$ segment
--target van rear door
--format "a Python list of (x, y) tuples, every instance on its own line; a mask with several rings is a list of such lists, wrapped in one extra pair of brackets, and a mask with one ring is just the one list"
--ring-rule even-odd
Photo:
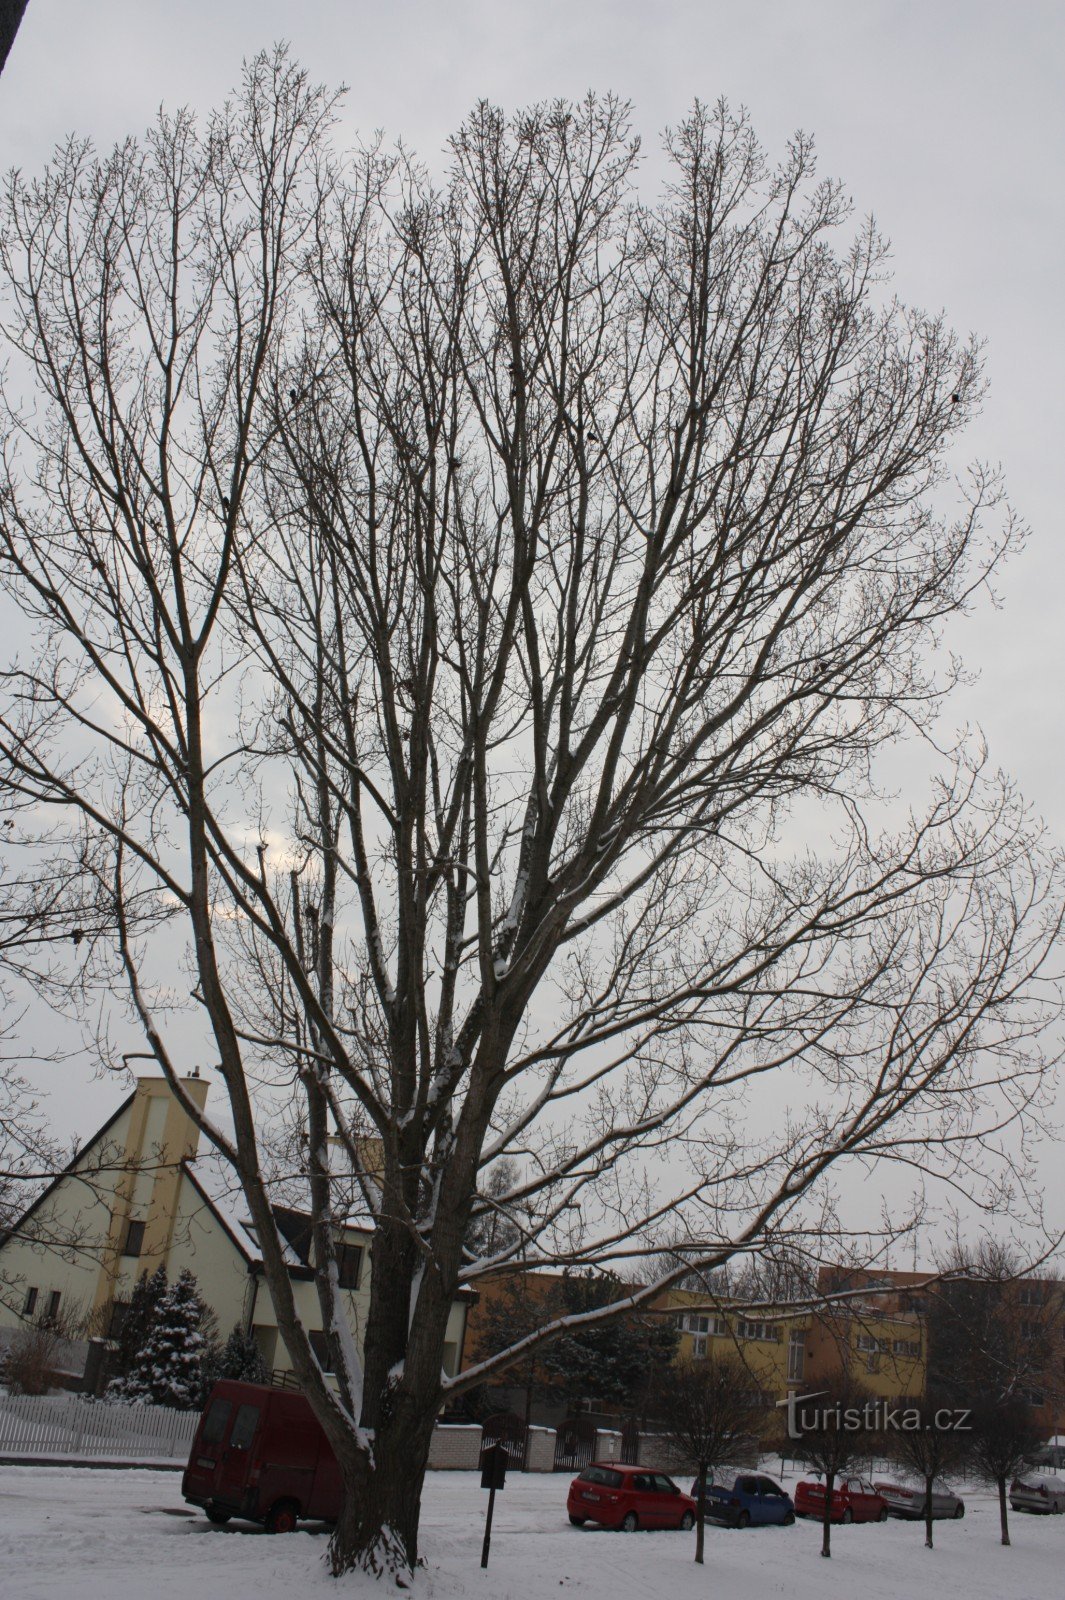
[(232, 1420), (233, 1402), (229, 1397), (215, 1394), (210, 1400), (193, 1443), (182, 1489), (197, 1501), (213, 1498), (217, 1492), (225, 1438)]
[(215, 1475), (215, 1496), (220, 1503), (238, 1510), (243, 1508), (248, 1485), (248, 1473), (254, 1441), (261, 1420), (261, 1407), (257, 1404), (233, 1400), (224, 1402), (230, 1406), (231, 1411), (220, 1457)]

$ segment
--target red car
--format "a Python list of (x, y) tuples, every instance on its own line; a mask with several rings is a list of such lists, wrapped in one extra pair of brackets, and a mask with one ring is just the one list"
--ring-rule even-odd
[(570, 1522), (578, 1527), (590, 1521), (609, 1528), (630, 1532), (638, 1529), (669, 1528), (688, 1530), (694, 1525), (697, 1504), (667, 1476), (642, 1467), (611, 1463), (591, 1463), (573, 1480), (569, 1488), (567, 1507)]
[[(855, 1476), (845, 1476), (833, 1485), (830, 1513), (830, 1521), (847, 1524), (857, 1522), (885, 1522), (888, 1517), (888, 1508), (884, 1499), (868, 1481)], [(822, 1520), (824, 1512), (825, 1483), (816, 1481), (803, 1481), (798, 1484), (794, 1492), (795, 1511), (798, 1516)]]

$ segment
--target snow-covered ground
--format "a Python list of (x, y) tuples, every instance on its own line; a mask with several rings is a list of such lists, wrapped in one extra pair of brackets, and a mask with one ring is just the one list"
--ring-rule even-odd
[[(439, 1472), (428, 1476), (422, 1527), (428, 1568), (417, 1576), (418, 1597), (484, 1596), (486, 1600), (558, 1600), (558, 1591), (607, 1600), (714, 1600), (764, 1600), (775, 1595), (814, 1600), (1052, 1600), (1061, 1595), (1065, 1553), (1065, 1517), (1012, 1516), (1013, 1547), (999, 1547), (996, 1504), (985, 1492), (966, 1490), (967, 1517), (959, 1523), (936, 1523), (936, 1551), (925, 1552), (921, 1527), (899, 1522), (834, 1529), (832, 1562), (819, 1558), (820, 1529), (810, 1524), (738, 1532), (708, 1528), (705, 1568), (692, 1564), (694, 1535), (664, 1532), (627, 1535), (569, 1527), (564, 1507), (568, 1475), (512, 1477), (498, 1498), (489, 1570), (479, 1568), (486, 1496), (473, 1473)], [(325, 1536), (305, 1533), (271, 1537), (249, 1526), (212, 1527), (181, 1500), (179, 1473), (0, 1466), (0, 1596), (6, 1600), (139, 1600), (291, 1600), (295, 1594), (380, 1593), (378, 1585), (361, 1578), (336, 1586), (322, 1570)]]

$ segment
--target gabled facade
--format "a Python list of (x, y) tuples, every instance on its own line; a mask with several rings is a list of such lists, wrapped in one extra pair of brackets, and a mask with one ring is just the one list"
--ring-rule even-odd
[[(291, 1360), (278, 1328), (255, 1234), (238, 1181), (216, 1152), (199, 1153), (199, 1131), (162, 1078), (140, 1078), (135, 1089), (0, 1242), (0, 1329), (18, 1329), (42, 1317), (61, 1317), (105, 1337), (114, 1336), (139, 1276), (163, 1264), (171, 1280), (187, 1267), (196, 1277), (201, 1296), (215, 1313), (223, 1339), (235, 1324), (252, 1333), (270, 1370), (290, 1372)], [(325, 1355), (320, 1308), (314, 1283), (310, 1218), (300, 1210), (278, 1204), (274, 1209), (297, 1309), (321, 1360)], [(340, 1280), (357, 1340), (361, 1341), (369, 1306), (371, 1224), (347, 1223), (337, 1233)], [(445, 1371), (458, 1372), (465, 1329), (466, 1300), (452, 1306), (445, 1349)], [(209, 1084), (195, 1074), (182, 1081), (186, 1093), (202, 1110)]]

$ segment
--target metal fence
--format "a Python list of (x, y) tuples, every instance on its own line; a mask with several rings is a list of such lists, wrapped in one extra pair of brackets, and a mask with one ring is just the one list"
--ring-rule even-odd
[(199, 1420), (199, 1413), (149, 1405), (123, 1405), (87, 1402), (75, 1397), (33, 1397), (0, 1395), (0, 1455), (41, 1458), (115, 1458), (141, 1461), (170, 1460), (186, 1458)]

